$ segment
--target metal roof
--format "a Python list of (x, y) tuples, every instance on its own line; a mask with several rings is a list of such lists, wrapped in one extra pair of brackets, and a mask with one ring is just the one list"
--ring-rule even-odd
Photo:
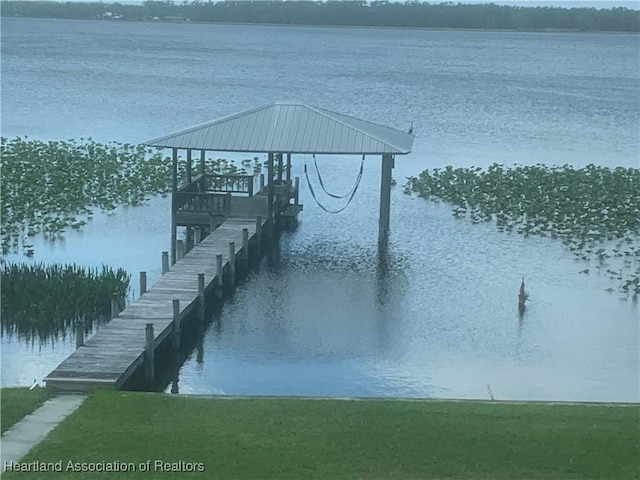
[(266, 153), (271, 152), (292, 153), (355, 154), (405, 154), (410, 153), (414, 138), (411, 134), (320, 108), (301, 104), (277, 103), (233, 115), (145, 142), (149, 146), (172, 148), (207, 150), (229, 152), (243, 152)]

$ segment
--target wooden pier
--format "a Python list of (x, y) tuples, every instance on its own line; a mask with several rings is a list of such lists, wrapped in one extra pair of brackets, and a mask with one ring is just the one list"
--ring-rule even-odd
[[(47, 385), (61, 390), (86, 391), (101, 387), (119, 389), (144, 364), (146, 382), (153, 382), (155, 377), (155, 351), (166, 340), (171, 340), (173, 351), (179, 351), (182, 322), (194, 315), (203, 322), (207, 296), (221, 297), (224, 289), (235, 286), (236, 271), (247, 267), (251, 249), (254, 257), (261, 254), (263, 239), (269, 243), (276, 228), (295, 228), (302, 207), (299, 203), (299, 178), (291, 178), (292, 154), (353, 155), (362, 156), (360, 175), (364, 164), (364, 155), (382, 155), (382, 163), (378, 245), (384, 255), (389, 239), (391, 175), (396, 156), (410, 153), (413, 138), (412, 131), (403, 132), (316, 107), (299, 104), (277, 103), (187, 129), (145, 142), (147, 146), (172, 150), (171, 248), (162, 255), (163, 277), (147, 291), (146, 276), (141, 272), (141, 297), (118, 313), (118, 299), (112, 302), (113, 319), (85, 343), (82, 334), (82, 327), (78, 327), (77, 350), (45, 378)], [(266, 175), (260, 174), (259, 188), (254, 189), (254, 175), (218, 175), (206, 169), (206, 152), (249, 152), (266, 154)], [(180, 150), (186, 152), (183, 184), (179, 185)], [(197, 172), (193, 171), (193, 152), (200, 152)], [(178, 228), (185, 228), (185, 239), (178, 239)], [(359, 179), (351, 194), (350, 201), (359, 183)]]
[[(153, 338), (152, 349), (155, 350), (167, 337), (174, 336), (173, 341), (179, 344), (180, 326), (187, 317), (194, 316), (201, 322), (204, 312), (204, 296), (221, 296), (222, 289), (233, 285), (236, 269), (246, 268), (250, 253), (255, 254), (261, 241), (261, 231), (267, 221), (259, 217), (253, 220), (233, 218), (227, 220), (201, 242), (197, 244), (151, 287), (84, 343), (45, 378), (47, 386), (69, 391), (86, 391), (101, 387), (119, 389), (145, 361), (145, 356), (153, 358), (153, 353), (149, 348), (146, 332), (152, 324)], [(204, 281), (199, 283), (199, 273)], [(177, 316), (174, 322), (174, 310)]]

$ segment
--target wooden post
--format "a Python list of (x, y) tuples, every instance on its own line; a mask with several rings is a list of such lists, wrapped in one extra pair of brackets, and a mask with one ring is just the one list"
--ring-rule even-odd
[(178, 240), (177, 243), (177, 259), (179, 260), (183, 258), (185, 254), (185, 247), (184, 240)]
[(186, 231), (185, 253), (188, 253), (193, 248), (194, 242), (193, 230), (192, 227), (188, 226), (187, 225), (186, 230)]
[(155, 345), (154, 328), (153, 323), (146, 323), (145, 328), (145, 379), (149, 382), (155, 382), (155, 368), (154, 349)]
[(392, 171), (394, 164), (394, 157), (390, 154), (383, 154), (382, 158), (381, 177), (380, 211), (379, 214), (379, 229), (378, 242), (379, 248), (386, 249), (388, 244), (390, 223), (390, 201), (391, 187)]
[(249, 233), (247, 228), (243, 228), (242, 233), (242, 248), (241, 261), (242, 269), (246, 269), (248, 267), (249, 255)]
[(278, 164), (277, 169), (277, 179), (279, 183), (279, 185), (282, 181), (283, 177), (283, 154), (278, 152), (277, 157)]
[(147, 290), (147, 275), (145, 271), (141, 271), (140, 274), (139, 280), (140, 286), (140, 295), (143, 295)]
[(80, 320), (76, 320), (75, 324), (76, 334), (76, 349), (84, 345), (84, 321)]
[(215, 294), (216, 298), (221, 299), (222, 297), (222, 286), (223, 264), (223, 256), (219, 253), (216, 257), (216, 269), (215, 290)]
[(264, 188), (265, 182), (265, 177), (263, 173), (261, 173), (259, 178), (259, 182), (260, 190), (261, 192)]
[(171, 265), (175, 264), (176, 260), (176, 243), (177, 239), (176, 210), (177, 181), (178, 163), (178, 152), (177, 148), (173, 148), (172, 151), (172, 220), (171, 243)]
[(187, 182), (189, 185), (192, 181), (192, 150), (187, 148), (186, 172), (187, 178)]
[(201, 150), (200, 158), (199, 173), (202, 175), (206, 174), (205, 173), (205, 150)]
[(198, 273), (198, 287), (199, 309), (199, 320), (203, 322), (205, 315), (205, 277), (204, 273)]
[(290, 182), (291, 178), (291, 153), (288, 153), (287, 155), (286, 174), (286, 178), (287, 182)]
[(172, 328), (172, 345), (174, 350), (178, 351), (180, 348), (180, 337), (181, 333), (180, 318), (180, 301), (177, 299), (173, 299), (173, 313)]
[(194, 239), (195, 245), (197, 245), (201, 243), (202, 239), (202, 230), (200, 226), (195, 226), (194, 229)]
[(163, 250), (162, 255), (162, 273), (163, 275), (169, 271), (169, 261), (168, 252)]
[(260, 258), (262, 251), (262, 218), (259, 214), (256, 219), (256, 245), (257, 257)]
[(253, 176), (249, 178), (251, 179), (247, 179), (248, 187), (248, 196), (251, 197), (253, 196), (254, 192), (254, 178)]
[(519, 311), (522, 315), (526, 307), (525, 303), (527, 299), (527, 294), (525, 290), (525, 286), (524, 277), (522, 277), (522, 280), (519, 292), (518, 299), (518, 305)]
[(234, 289), (235, 286), (235, 242), (231, 241), (229, 244), (229, 286)]
[(119, 302), (118, 295), (117, 293), (113, 293), (111, 297), (111, 317), (112, 319), (118, 317), (119, 313)]
[(267, 176), (268, 184), (267, 182), (268, 196), (268, 218), (269, 220), (273, 219), (273, 212), (274, 190), (274, 182), (273, 184), (274, 176), (274, 154), (269, 152), (268, 157), (268, 169)]
[(294, 199), (295, 205), (298, 205), (299, 203), (299, 177), (295, 177), (295, 195)]

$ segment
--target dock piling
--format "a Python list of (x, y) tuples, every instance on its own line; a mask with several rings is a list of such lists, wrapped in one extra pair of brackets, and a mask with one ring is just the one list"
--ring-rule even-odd
[(295, 187), (294, 198), (294, 204), (297, 205), (299, 204), (299, 177), (295, 177), (294, 182)]
[(155, 364), (154, 351), (155, 343), (154, 328), (153, 323), (146, 323), (145, 326), (145, 379), (149, 382), (155, 382)]
[(249, 233), (247, 228), (242, 229), (242, 250), (240, 259), (241, 263), (241, 267), (244, 271), (248, 268), (249, 256)]
[(145, 271), (141, 271), (140, 274), (140, 280), (139, 278), (140, 286), (140, 296), (147, 292), (147, 274)]
[(194, 237), (195, 245), (197, 245), (201, 243), (202, 237), (202, 232), (200, 226), (196, 226), (195, 228), (194, 226)]
[(262, 243), (262, 218), (259, 214), (256, 219), (256, 240), (257, 244), (256, 247), (257, 255), (258, 259), (259, 259), (261, 255)]
[(113, 293), (111, 297), (111, 317), (112, 319), (118, 317), (119, 313), (119, 302), (118, 295), (117, 293)]
[(169, 271), (169, 260), (168, 251), (163, 251), (162, 254), (162, 273), (163, 275)]
[(177, 299), (173, 299), (173, 317), (172, 340), (172, 346), (177, 352), (180, 348), (180, 337), (181, 333), (180, 318), (180, 301)]
[(265, 177), (263, 173), (261, 173), (260, 176), (260, 184), (259, 182), (260, 187), (260, 191), (262, 191), (264, 188), (265, 181)]
[(229, 243), (229, 286), (233, 289), (235, 286), (235, 270), (236, 272), (235, 263), (235, 242), (231, 241)]
[(203, 321), (205, 316), (205, 277), (204, 273), (198, 273), (198, 287), (199, 309), (198, 315), (200, 321)]
[(222, 286), (223, 264), (223, 256), (219, 253), (216, 257), (216, 269), (215, 290), (215, 294), (216, 298), (221, 299), (222, 297)]
[(76, 336), (76, 349), (84, 345), (84, 321), (80, 320), (76, 320), (75, 322)]
[(179, 260), (185, 257), (185, 244), (184, 240), (180, 239), (182, 240), (177, 240), (177, 259)]

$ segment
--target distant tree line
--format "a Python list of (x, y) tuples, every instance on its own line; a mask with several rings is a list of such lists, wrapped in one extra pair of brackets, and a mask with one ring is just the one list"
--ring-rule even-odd
[(383, 1), (235, 1), (207, 2), (197, 1), (177, 3), (170, 1), (147, 0), (141, 5), (96, 2), (92, 3), (37, 1), (9, 1), (2, 1), (1, 15), (6, 16), (144, 21), (182, 21), (236, 23), (311, 25), (471, 29), (487, 29), (533, 31), (599, 31), (640, 32), (640, 12), (620, 7), (608, 9), (504, 6), (492, 4), (456, 4), (449, 2), (436, 4), (413, 1), (402, 3)]

